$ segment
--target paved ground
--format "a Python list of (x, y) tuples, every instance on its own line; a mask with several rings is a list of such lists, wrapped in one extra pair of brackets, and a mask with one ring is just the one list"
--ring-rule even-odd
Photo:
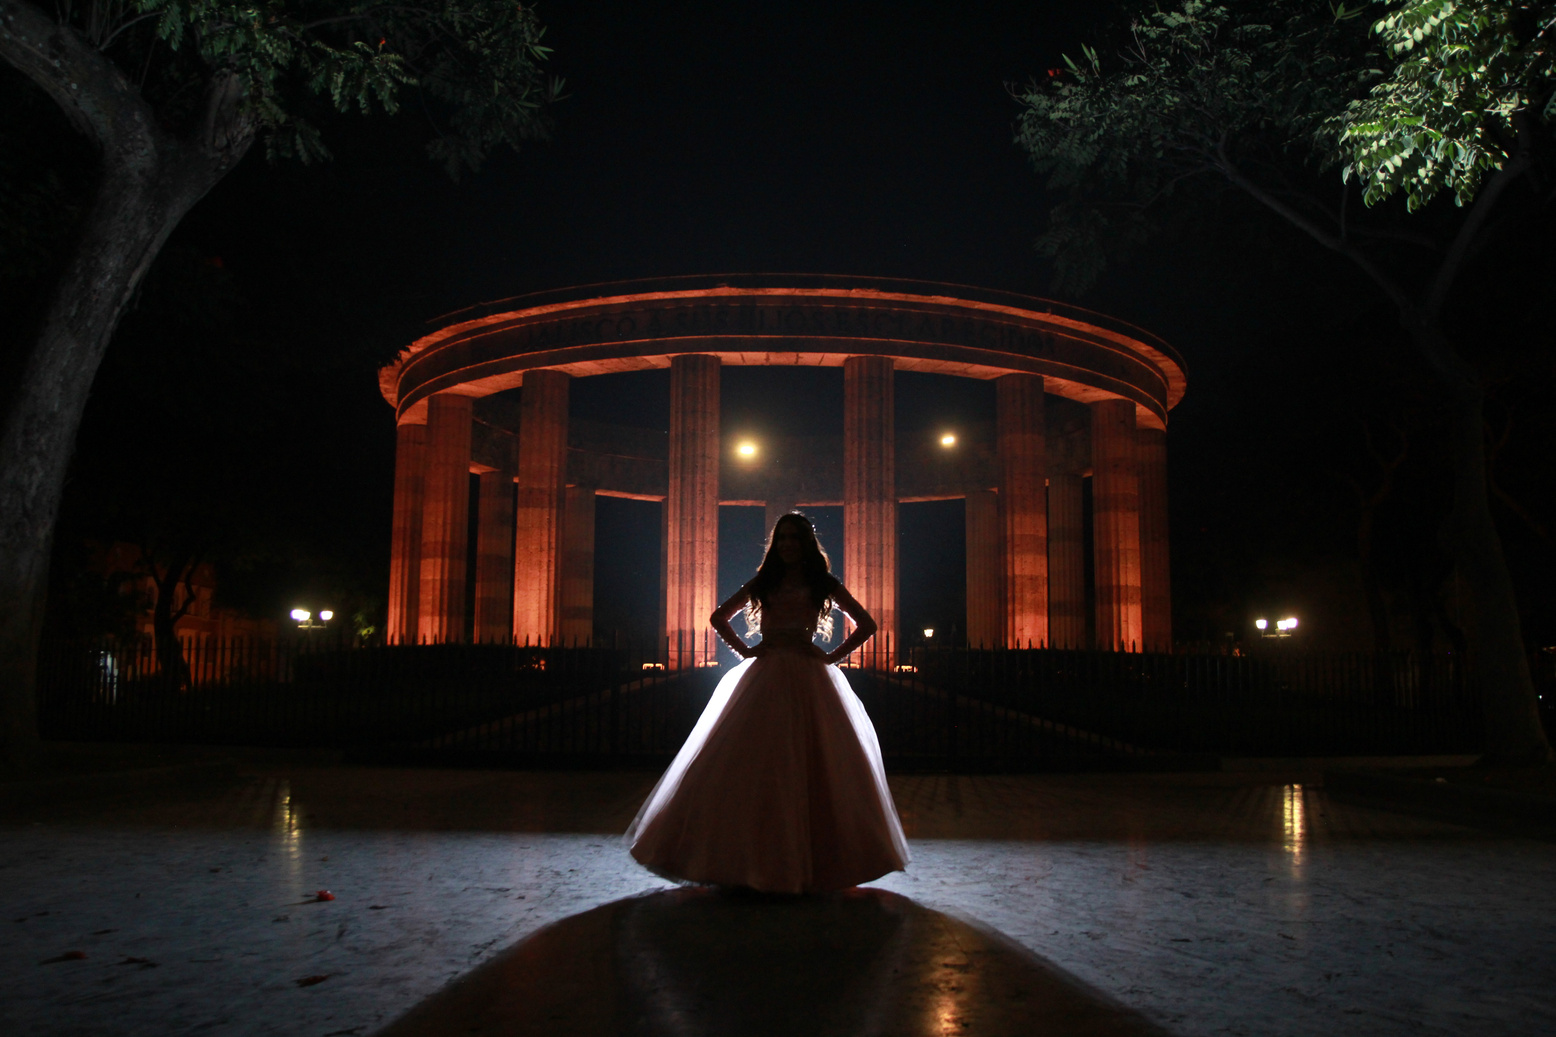
[(8, 1035), (371, 1034), (475, 1033), (724, 1033), (1436, 1035), (1556, 1034), (1556, 853), (1550, 845), (1334, 803), (1298, 775), (903, 777), (892, 779), (916, 860), (860, 894), (798, 901), (675, 890), (636, 867), (616, 839), (655, 777), (647, 774), (547, 774), (253, 766), (230, 780), (204, 776), (201, 787), (126, 791), (45, 805), (9, 793), (0, 811), (0, 1031)]

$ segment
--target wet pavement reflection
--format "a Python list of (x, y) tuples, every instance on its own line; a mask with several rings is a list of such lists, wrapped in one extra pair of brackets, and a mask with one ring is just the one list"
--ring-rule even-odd
[(1334, 801), (1313, 774), (1033, 775), (892, 775), (892, 791), (913, 844), (914, 864), (853, 895), (773, 901), (670, 886), (635, 865), (619, 838), (657, 774), (441, 771), (272, 764), (148, 790), (105, 782), (101, 791), (65, 799), (0, 793), (0, 1035), (7, 1037), (161, 1037), (178, 1032), (243, 1037), (369, 1037), (387, 1026), (391, 1034), (1149, 1033), (1149, 1023), (1185, 1037), (1248, 1033), (1281, 1037), (1493, 1037), (1556, 1032), (1556, 856), (1549, 845)]
[(528, 938), (421, 1005), (384, 1032), (383, 1037), (532, 1034), (679, 1037), (784, 1034), (925, 1037), (1051, 1033), (1123, 1037), (1167, 1032), (1002, 936), (882, 890), (865, 888), (825, 896), (785, 897), (686, 887), (617, 901), (556, 923)]

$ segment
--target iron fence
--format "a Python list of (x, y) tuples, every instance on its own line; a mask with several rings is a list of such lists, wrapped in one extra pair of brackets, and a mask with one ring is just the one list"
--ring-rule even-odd
[[(333, 747), (378, 760), (494, 763), (535, 766), (659, 766), (668, 760), (686, 737), (726, 668), (710, 645), (419, 644), (364, 646), (314, 638), (273, 641), (202, 639), (183, 644), (185, 666), (170, 678), (150, 645), (58, 642), (44, 646), (39, 667), (39, 717), (45, 738)], [(906, 648), (882, 640), (848, 662), (845, 672), (872, 717), (890, 768), (899, 769), (1014, 770), (1089, 767), (1161, 767), (1203, 764), (1210, 757), (1470, 753), (1481, 746), (1480, 708), (1468, 673), (1458, 656), (1287, 654), (1258, 657), (1028, 649)]]

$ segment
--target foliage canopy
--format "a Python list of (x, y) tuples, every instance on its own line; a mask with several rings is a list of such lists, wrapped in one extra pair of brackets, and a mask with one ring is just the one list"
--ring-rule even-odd
[(1452, 192), (1459, 206), (1471, 201), (1489, 173), (1504, 167), (1535, 120), (1548, 125), (1556, 110), (1556, 55), (1551, 50), (1556, 24), (1556, 1), (1524, 2), (1517, 0), (1407, 0), (1373, 26), (1396, 60), (1390, 73), (1326, 124), (1336, 132), (1345, 175), (1360, 178), (1369, 205), (1403, 190), (1409, 210), (1415, 211), (1444, 189)]
[[(545, 106), (559, 95), (560, 81), (548, 79), (541, 69), (549, 54), (535, 9), (513, 0), (417, 0), (411, 4), (335, 0), (93, 0), (85, 4), (66, 1), (60, 14), (137, 82), (166, 125), (211, 135), (225, 129), (200, 123), (225, 117), (231, 124), (226, 133), (259, 132), (270, 156), (293, 156), (309, 161), (328, 155), (317, 129), (306, 116), (310, 95), (342, 110), (397, 112), (406, 90), (417, 90), (438, 131), (429, 151), (453, 173), (477, 167), (492, 147), (546, 135)], [(224, 117), (222, 101), (235, 102), (235, 110)]]
[(1132, 244), (1147, 236), (1157, 203), (1172, 195), (1243, 175), (1245, 169), (1273, 170), (1312, 159), (1314, 139), (1329, 131), (1326, 121), (1381, 75), (1365, 62), (1367, 39), (1350, 17), (1337, 17), (1305, 0), (1259, 0), (1235, 5), (1204, 0), (1184, 0), (1171, 9), (1153, 8), (1136, 16), (1116, 53), (1104, 54), (1085, 46), (1081, 62), (1065, 57), (1066, 66), (1016, 92), (1021, 107), (1015, 138), (1051, 187), (1064, 195), (1037, 247), (1055, 260), (1059, 290), (1083, 291), (1103, 270), (1105, 247)]

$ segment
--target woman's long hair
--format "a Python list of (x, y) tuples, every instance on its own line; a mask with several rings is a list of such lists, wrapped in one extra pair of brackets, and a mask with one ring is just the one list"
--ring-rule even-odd
[(830, 639), (832, 626), (833, 593), (841, 582), (830, 572), (830, 559), (820, 544), (813, 525), (807, 516), (799, 512), (788, 512), (776, 521), (768, 537), (763, 561), (749, 586), (750, 596), (745, 612), (748, 628), (753, 631), (760, 630), (761, 617), (770, 595), (778, 586), (786, 572), (786, 565), (774, 547), (777, 533), (786, 523), (792, 525), (802, 541), (802, 556), (799, 564), (817, 611), (817, 632), (825, 639)]

